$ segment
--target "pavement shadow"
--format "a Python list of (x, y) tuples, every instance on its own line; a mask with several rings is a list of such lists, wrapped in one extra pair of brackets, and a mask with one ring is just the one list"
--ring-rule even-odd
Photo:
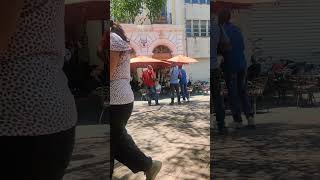
[(109, 145), (110, 137), (108, 136), (104, 136), (102, 137), (90, 137), (77, 139), (71, 161), (65, 173), (64, 180), (110, 180), (110, 143)]
[[(169, 106), (170, 105), (164, 105), (154, 110), (149, 110), (133, 114), (128, 125), (128, 128), (134, 138), (136, 133), (147, 130), (153, 134), (146, 134), (144, 139), (135, 139), (140, 148), (145, 152), (160, 157), (164, 154), (166, 154), (165, 160), (163, 162), (165, 166), (162, 172), (167, 175), (188, 174), (192, 174), (192, 177), (186, 177), (182, 179), (209, 179), (209, 172), (210, 154), (209, 135), (210, 137), (209, 122), (209, 102), (197, 101), (186, 103), (186, 104)], [(189, 140), (189, 137), (197, 138), (203, 140), (198, 142), (193, 142)], [(207, 168), (207, 172), (200, 170)], [(121, 178), (122, 179), (129, 179), (129, 177)]]
[(320, 144), (320, 126), (313, 125), (295, 124), (268, 123), (259, 125), (256, 130), (242, 130), (231, 132), (228, 136), (220, 137), (216, 136), (211, 139), (211, 173), (214, 179), (218, 178), (227, 179), (250, 179), (250, 178), (265, 179), (320, 179), (320, 162), (319, 158)]

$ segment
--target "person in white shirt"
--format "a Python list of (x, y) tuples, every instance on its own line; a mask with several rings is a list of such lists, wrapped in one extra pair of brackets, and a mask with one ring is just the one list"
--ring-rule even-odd
[(148, 180), (154, 180), (161, 169), (162, 163), (159, 161), (154, 161), (151, 157), (147, 157), (137, 146), (132, 138), (127, 132), (126, 127), (128, 121), (132, 113), (134, 101), (134, 96), (130, 84), (130, 49), (129, 42), (121, 26), (112, 22), (111, 22), (110, 45), (110, 109), (111, 147), (111, 173), (113, 170), (113, 161), (116, 159), (129, 168), (133, 173), (144, 172)]

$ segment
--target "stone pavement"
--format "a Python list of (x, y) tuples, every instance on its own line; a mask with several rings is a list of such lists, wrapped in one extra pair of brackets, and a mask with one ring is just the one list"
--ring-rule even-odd
[[(256, 118), (257, 122), (257, 130), (242, 130), (234, 131), (226, 136), (215, 136), (211, 138), (212, 149), (211, 176), (216, 180), (245, 180), (249, 179), (264, 180), (274, 179), (293, 180), (299, 179), (304, 180), (320, 180), (320, 108), (294, 108), (279, 108), (273, 109), (268, 113), (264, 113), (258, 114)], [(231, 118), (229, 115), (226, 120), (231, 123)]]
[[(134, 111), (127, 127), (129, 132), (139, 147), (148, 155), (163, 162), (163, 167), (159, 174), (158, 180), (205, 180), (210, 179), (209, 174), (210, 170), (209, 163), (210, 159), (209, 114), (209, 96), (193, 96), (191, 102), (180, 105), (169, 106), (170, 99), (160, 100), (161, 106), (153, 106), (149, 107), (146, 102), (135, 102)], [(114, 180), (145, 180), (143, 173), (133, 174), (127, 167), (120, 165), (114, 170)]]
[(84, 126), (78, 126), (76, 130), (76, 141), (75, 145), (74, 150), (70, 164), (66, 171), (66, 173), (63, 180), (109, 180), (110, 174), (110, 143), (109, 126), (105, 125), (86, 125)]

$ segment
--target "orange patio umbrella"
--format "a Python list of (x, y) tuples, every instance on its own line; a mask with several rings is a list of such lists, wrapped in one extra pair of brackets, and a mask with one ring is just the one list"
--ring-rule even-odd
[(143, 56), (140, 56), (130, 59), (131, 67), (139, 68), (143, 68), (148, 66), (149, 65), (153, 66), (155, 68), (163, 67), (167, 67), (171, 65), (171, 63), (156, 59), (149, 57)]
[(180, 64), (189, 64), (198, 62), (197, 60), (183, 55), (179, 55), (177, 56), (176, 56), (167, 60), (167, 61), (172, 62), (174, 62)]

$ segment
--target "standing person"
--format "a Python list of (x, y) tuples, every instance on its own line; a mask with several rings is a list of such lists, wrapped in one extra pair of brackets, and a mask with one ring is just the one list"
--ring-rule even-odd
[(142, 171), (146, 174), (147, 180), (154, 180), (161, 169), (162, 163), (159, 161), (153, 161), (152, 158), (146, 156), (137, 146), (130, 135), (127, 133), (126, 126), (129, 118), (130, 118), (133, 108), (134, 96), (130, 84), (130, 51), (129, 42), (121, 26), (112, 22), (111, 21), (110, 46), (110, 111), (111, 120), (110, 124), (111, 134), (111, 169), (113, 172), (113, 162), (115, 158), (120, 162), (128, 167), (132, 172), (136, 173)]
[(219, 42), (225, 41), (229, 41), (229, 39), (223, 39), (220, 37), (226, 37), (221, 27), (214, 19), (212, 20), (211, 21), (211, 30), (210, 28), (211, 34), (210, 32), (211, 37), (210, 46), (210, 79), (211, 77), (210, 84), (210, 88), (212, 93), (210, 93), (211, 97), (210, 98), (211, 102), (210, 109), (210, 117), (211, 121), (213, 121), (214, 111), (216, 114), (216, 118), (218, 133), (222, 135), (227, 133), (227, 129), (225, 125), (225, 111), (223, 103), (223, 98), (221, 94), (221, 82), (220, 84), (221, 76), (221, 71), (218, 60), (218, 55), (217, 53), (218, 49), (218, 45), (222, 43)]
[(48, 0), (44, 1), (24, 0), (0, 1), (0, 10), (1, 14), (0, 18), (2, 23), (0, 34), (0, 123), (1, 162), (1, 170), (0, 179), (4, 179), (17, 180), (21, 179), (34, 180), (62, 180), (65, 171), (70, 161), (74, 145), (75, 137), (75, 127), (77, 120), (77, 113), (74, 98), (68, 87), (68, 81), (63, 71), (64, 58), (65, 54), (64, 23), (64, 0)]
[(174, 105), (174, 99), (175, 93), (176, 91), (177, 101), (178, 99), (178, 104), (181, 104), (180, 100), (179, 83), (179, 70), (176, 63), (173, 63), (168, 75), (170, 78), (170, 83), (171, 97), (171, 101), (170, 105)]
[(156, 92), (156, 86), (155, 82), (156, 78), (156, 75), (154, 71), (152, 66), (150, 65), (148, 65), (146, 70), (143, 71), (142, 78), (141, 78), (148, 92), (148, 105), (151, 106), (151, 102), (153, 98), (154, 99), (156, 103), (156, 105), (159, 105), (158, 98), (159, 98), (157, 93)]
[(231, 16), (230, 11), (225, 9), (219, 13), (219, 22), (222, 26), (230, 40), (232, 48), (223, 53), (224, 61), (224, 70), (229, 96), (231, 103), (231, 109), (234, 121), (231, 125), (236, 128), (242, 127), (241, 109), (241, 105), (248, 121), (248, 127), (255, 127), (254, 118), (252, 110), (250, 105), (249, 100), (247, 89), (247, 80), (246, 76), (247, 70), (247, 65), (244, 53), (245, 48), (242, 34), (239, 28), (230, 22)]
[(183, 101), (186, 101), (186, 98), (189, 103), (189, 95), (187, 87), (188, 80), (187, 82), (187, 76), (186, 72), (182, 67), (182, 65), (179, 65), (179, 69), (180, 77), (181, 77), (179, 82), (180, 84), (181, 91), (182, 93)]

